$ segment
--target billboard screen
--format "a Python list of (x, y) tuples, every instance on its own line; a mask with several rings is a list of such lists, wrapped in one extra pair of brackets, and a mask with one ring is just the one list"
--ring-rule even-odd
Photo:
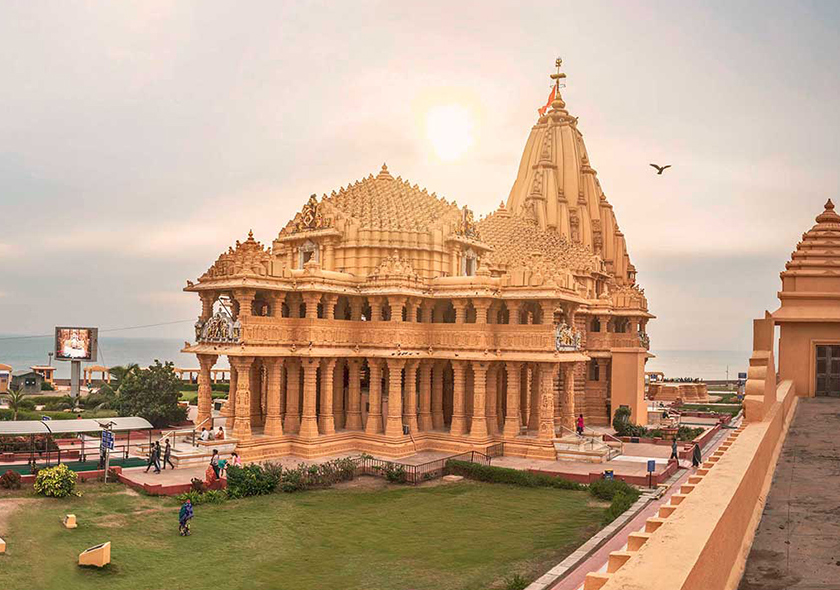
[(97, 351), (98, 329), (94, 328), (66, 327), (56, 327), (55, 332), (55, 356), (56, 360), (83, 361), (97, 361)]

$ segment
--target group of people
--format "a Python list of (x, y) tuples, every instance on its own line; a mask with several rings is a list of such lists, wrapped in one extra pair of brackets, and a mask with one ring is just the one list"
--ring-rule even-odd
[(224, 440), (225, 436), (223, 428), (220, 426), (214, 436), (212, 430), (207, 428), (208, 427), (203, 427), (202, 431), (199, 436), (200, 440), (204, 441), (215, 440)]
[(161, 464), (165, 470), (167, 463), (171, 469), (175, 469), (175, 467), (171, 460), (172, 447), (168, 438), (165, 442), (165, 446), (162, 450), (160, 441), (156, 441), (152, 446), (149, 453), (147, 466), (145, 472), (148, 473), (149, 469), (153, 467), (156, 474), (161, 472)]
[(222, 458), (217, 449), (214, 449), (210, 460), (210, 463), (205, 473), (206, 480), (211, 483), (218, 479), (225, 476), (228, 466), (231, 465), (238, 467), (242, 467), (242, 463), (241, 459), (237, 453), (233, 452), (229, 461)]

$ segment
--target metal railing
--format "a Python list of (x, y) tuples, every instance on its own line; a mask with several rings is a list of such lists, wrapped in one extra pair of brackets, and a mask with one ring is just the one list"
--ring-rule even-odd
[(396, 481), (416, 485), (420, 483), (441, 477), (445, 474), (446, 462), (450, 460), (457, 460), (486, 465), (490, 465), (491, 457), (479, 451), (470, 451), (419, 464), (408, 464), (365, 456), (359, 457), (357, 461), (357, 475), (368, 475), (392, 478)]

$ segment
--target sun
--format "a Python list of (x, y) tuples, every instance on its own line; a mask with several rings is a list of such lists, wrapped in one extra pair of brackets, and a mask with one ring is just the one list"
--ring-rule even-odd
[(464, 154), (473, 145), (473, 118), (471, 112), (466, 108), (457, 104), (450, 104), (433, 107), (426, 114), (426, 134), (437, 156), (442, 160), (455, 160)]

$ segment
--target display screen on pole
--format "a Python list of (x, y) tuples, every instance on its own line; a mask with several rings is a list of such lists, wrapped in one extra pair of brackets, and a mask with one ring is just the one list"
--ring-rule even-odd
[(98, 328), (60, 327), (56, 327), (55, 332), (55, 356), (56, 360), (70, 361), (97, 361), (97, 352)]

